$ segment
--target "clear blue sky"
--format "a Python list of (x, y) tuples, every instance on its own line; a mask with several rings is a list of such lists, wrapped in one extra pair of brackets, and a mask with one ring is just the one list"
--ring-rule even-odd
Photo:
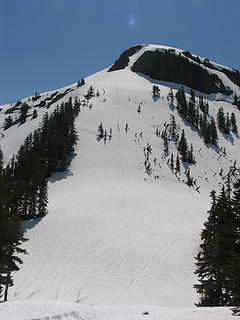
[(183, 49), (220, 63), (240, 70), (239, 14), (240, 10), (240, 0), (234, 0), (148, 0), (48, 0), (0, 0), (0, 104), (13, 102), (24, 97), (32, 95), (36, 92), (51, 90), (67, 85), (98, 71), (112, 64), (125, 49), (138, 43), (165, 44)]

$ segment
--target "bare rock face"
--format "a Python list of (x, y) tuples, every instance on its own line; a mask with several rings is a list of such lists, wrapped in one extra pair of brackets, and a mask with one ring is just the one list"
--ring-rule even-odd
[(145, 51), (133, 65), (131, 69), (132, 71), (141, 73), (148, 76), (153, 79), (160, 80), (177, 83), (187, 86), (193, 89), (207, 94), (214, 93), (221, 93), (225, 95), (228, 95), (232, 93), (231, 89), (225, 87), (221, 79), (215, 74), (210, 74), (205, 67), (194, 61), (191, 61), (182, 54), (175, 53), (173, 49), (168, 50), (160, 51)]

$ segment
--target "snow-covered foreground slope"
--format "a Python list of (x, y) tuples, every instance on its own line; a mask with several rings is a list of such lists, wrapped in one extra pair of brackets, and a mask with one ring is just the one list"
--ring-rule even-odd
[[(223, 311), (218, 315), (204, 314), (210, 310), (200, 312), (198, 318), (192, 309), (173, 310), (171, 315), (168, 308), (192, 307), (199, 300), (192, 286), (196, 281), (194, 259), (199, 249), (201, 229), (209, 208), (209, 192), (222, 181), (219, 172), (223, 167), (223, 175), (227, 174), (229, 167), (238, 158), (239, 138), (234, 135), (227, 137), (219, 133), (219, 146), (226, 149), (226, 156), (219, 150), (205, 146), (198, 133), (185, 123), (174, 108), (170, 107), (166, 97), (169, 91), (168, 87), (157, 83), (161, 89), (161, 98), (155, 101), (152, 97), (152, 83), (127, 69), (110, 73), (105, 70), (86, 79), (86, 85), (71, 92), (64, 97), (65, 102), (69, 96), (82, 98), (92, 84), (95, 91), (99, 90), (100, 96), (91, 99), (92, 108), (84, 106), (76, 120), (76, 127), (79, 133), (79, 140), (74, 158), (68, 172), (56, 174), (49, 179), (49, 214), (41, 220), (24, 222), (25, 235), (29, 240), (24, 246), (29, 254), (23, 257), (24, 263), (20, 270), (14, 277), (14, 286), (10, 291), (10, 300), (53, 300), (86, 304), (120, 306), (129, 305), (159, 306), (164, 309), (153, 309), (150, 319), (229, 319), (229, 311)], [(191, 166), (191, 174), (196, 178), (200, 193), (193, 188), (189, 188), (182, 180), (186, 181), (183, 166), (178, 180), (169, 167), (168, 156), (164, 155), (162, 139), (157, 137), (155, 133), (157, 126), (163, 131), (165, 122), (169, 123), (171, 113), (175, 116), (177, 122), (185, 131), (188, 142), (193, 143), (197, 164)], [(57, 310), (59, 317), (53, 317), (54, 313), (49, 314), (54, 319), (71, 319), (71, 316), (63, 316), (64, 312), (80, 312), (74, 319), (119, 319), (140, 319), (148, 316), (142, 315), (144, 308), (132, 308), (98, 309), (74, 307), (70, 305)], [(8, 159), (29, 132), (39, 125), (40, 117), (46, 110), (40, 109), (38, 118), (18, 127), (14, 126), (5, 131), (0, 144)], [(210, 113), (216, 116), (218, 108), (223, 105), (225, 112), (238, 112), (230, 103), (210, 101)], [(145, 172), (144, 162), (145, 158), (143, 149), (148, 143), (152, 145), (152, 153), (149, 157), (153, 171), (150, 175)], [(100, 121), (108, 134), (112, 127), (112, 137), (98, 141), (96, 134)], [(169, 150), (176, 157), (177, 151), (174, 143), (170, 143)], [(40, 313), (25, 318), (37, 317), (41, 319), (48, 314)], [(0, 306), (0, 314), (11, 304)], [(17, 304), (13, 304), (15, 309), (22, 308)], [(136, 113), (140, 103), (141, 113)], [(128, 123), (128, 130), (124, 129)]]
[(69, 303), (64, 303), (48, 301), (23, 301), (19, 302), (8, 302), (0, 307), (0, 318), (6, 320), (86, 320), (137, 320), (142, 320), (146, 319), (151, 320), (227, 320), (232, 320), (231, 311), (226, 308), (174, 308), (135, 306), (92, 306)]

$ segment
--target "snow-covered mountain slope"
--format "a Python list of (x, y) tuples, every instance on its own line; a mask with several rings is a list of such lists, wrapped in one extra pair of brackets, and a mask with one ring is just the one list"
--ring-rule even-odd
[[(42, 101), (50, 97), (54, 92), (45, 93), (35, 102), (28, 98), (22, 100), (30, 105), (29, 115), (36, 109), (39, 116), (34, 119), (28, 118), (23, 125), (16, 124), (1, 133), (1, 146), (7, 162), (29, 133), (39, 126), (42, 117), (46, 111), (50, 112), (63, 101), (77, 97), (85, 101), (75, 122), (79, 137), (76, 153), (68, 172), (57, 173), (49, 179), (49, 214), (44, 218), (23, 223), (27, 241), (24, 245), (29, 255), (23, 257), (24, 263), (20, 270), (14, 277), (14, 285), (10, 292), (10, 300), (52, 300), (104, 305), (142, 305), (166, 307), (191, 307), (199, 300), (192, 286), (196, 281), (194, 259), (199, 249), (201, 227), (206, 218), (210, 203), (209, 193), (213, 188), (218, 190), (234, 161), (238, 167), (240, 141), (237, 134), (224, 135), (218, 130), (219, 148), (209, 145), (205, 145), (199, 133), (179, 115), (175, 107), (166, 100), (171, 86), (175, 94), (180, 84), (168, 83), (140, 76), (128, 67), (114, 72), (102, 71), (85, 79), (86, 84), (78, 88), (76, 84), (57, 90), (57, 94), (66, 93), (62, 98), (49, 106), (35, 107)], [(180, 132), (184, 129), (189, 144), (193, 143), (196, 164), (189, 167), (196, 183), (193, 187), (187, 187), (185, 171), (187, 165), (181, 164), (181, 174), (176, 176), (169, 167), (170, 153), (176, 160), (177, 150), (174, 141), (169, 143), (169, 154), (164, 153), (163, 140), (155, 134), (157, 128), (163, 131), (165, 123), (169, 123), (171, 114), (175, 116)], [(216, 95), (204, 95), (209, 101), (209, 112), (215, 119), (219, 107), (223, 107), (225, 112), (235, 112), (238, 126), (240, 127), (239, 110), (229, 102), (212, 100)], [(100, 94), (87, 101), (83, 98), (91, 85)], [(146, 172), (145, 165), (147, 144), (151, 144), (152, 152), (148, 155), (152, 172)], [(107, 133), (107, 139), (97, 139), (97, 130), (101, 121)], [(153, 83), (158, 85), (162, 94), (159, 99), (153, 99), (152, 94)], [(1, 127), (7, 116), (4, 112), (12, 106), (4, 105), (0, 113)], [(139, 58), (139, 51), (131, 56), (131, 64)], [(18, 116), (19, 111), (17, 106), (11, 115)], [(141, 113), (136, 112), (140, 104)], [(235, 93), (237, 88), (231, 86)]]

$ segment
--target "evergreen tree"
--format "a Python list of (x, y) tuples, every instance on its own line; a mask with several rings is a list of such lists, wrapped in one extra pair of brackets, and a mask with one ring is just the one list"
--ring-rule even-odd
[(170, 120), (170, 130), (171, 138), (174, 139), (176, 138), (177, 132), (177, 123), (176, 123), (174, 115), (171, 115)]
[(197, 114), (195, 98), (195, 94), (193, 90), (191, 89), (190, 93), (190, 97), (188, 107), (188, 112), (187, 119), (192, 125), (196, 126), (197, 120)]
[(190, 150), (188, 150), (187, 155), (187, 162), (191, 164), (195, 164), (196, 162), (194, 155), (193, 149), (193, 145), (191, 142)]
[(188, 149), (187, 141), (185, 137), (185, 133), (183, 129), (182, 132), (182, 134), (180, 140), (178, 144), (178, 149), (182, 157), (182, 161), (187, 161)]
[(233, 219), (232, 223), (233, 223), (234, 228), (232, 236), (233, 236), (234, 242), (230, 252), (231, 255), (229, 265), (229, 277), (230, 281), (228, 290), (229, 290), (231, 298), (231, 305), (236, 306), (240, 306), (240, 271), (239, 273), (240, 267), (240, 211), (240, 178), (234, 185), (233, 195), (231, 199), (231, 204)]
[(185, 93), (183, 87), (182, 87), (177, 91), (176, 95), (177, 103), (177, 108), (179, 112), (180, 112), (183, 117), (187, 118), (188, 112), (188, 106)]
[(85, 80), (83, 79), (79, 80), (78, 80), (77, 84), (77, 88), (78, 88), (85, 84)]
[(200, 246), (201, 250), (196, 258), (196, 264), (197, 268), (195, 272), (198, 276), (200, 284), (195, 284), (196, 291), (200, 294), (200, 306), (226, 306), (230, 304), (230, 296), (228, 288), (230, 280), (229, 275), (229, 262), (231, 255), (231, 249), (234, 244), (234, 220), (230, 204), (229, 192), (223, 187), (217, 199), (213, 191), (211, 195), (212, 199), (212, 206), (209, 212), (209, 216), (207, 222), (204, 223), (204, 228), (201, 235), (202, 243)]
[(227, 113), (225, 125), (224, 132), (225, 134), (229, 134), (230, 133), (231, 121), (230, 123), (229, 113)]
[(211, 117), (210, 130), (210, 137), (211, 143), (214, 143), (212, 144), (217, 145), (218, 139), (217, 129), (216, 126), (215, 121), (213, 117)]
[(174, 168), (174, 162), (173, 153), (171, 153), (170, 163), (170, 167), (172, 171)]
[(21, 230), (21, 225), (19, 217), (12, 204), (12, 179), (8, 165), (7, 168), (2, 170), (0, 177), (0, 183), (1, 187), (0, 190), (0, 297), (4, 288), (4, 301), (7, 301), (8, 288), (13, 285), (12, 272), (19, 270), (19, 265), (23, 261), (18, 257), (18, 253), (26, 253), (26, 251), (20, 247), (21, 243), (27, 240), (23, 237)]
[(225, 131), (226, 123), (226, 121), (224, 111), (222, 107), (220, 107), (217, 114), (217, 122), (219, 129), (223, 130), (224, 131)]
[(181, 168), (180, 162), (178, 154), (176, 160), (176, 164), (175, 168), (176, 172), (180, 172), (180, 166)]
[(171, 87), (170, 90), (167, 96), (167, 100), (169, 101), (171, 105), (173, 105), (174, 99), (174, 95)]
[(37, 117), (37, 112), (35, 108), (32, 115), (32, 119), (38, 118)]
[(10, 115), (6, 118), (5, 118), (3, 126), (4, 130), (6, 130), (12, 126), (13, 124), (13, 120), (11, 116)]
[(152, 94), (153, 92), (153, 97), (159, 97), (160, 95), (160, 90), (158, 86), (154, 85), (153, 84)]
[(168, 153), (169, 143), (168, 144), (168, 139), (167, 135), (164, 135), (164, 139), (163, 137), (164, 143), (164, 152), (167, 153)]
[(21, 124), (25, 123), (27, 116), (28, 111), (29, 109), (29, 105), (28, 107), (27, 103), (23, 103), (20, 110), (19, 120)]
[(230, 120), (231, 124), (231, 130), (236, 133), (238, 132), (238, 130), (237, 126), (235, 112), (234, 114), (232, 111)]
[(103, 127), (102, 122), (101, 122), (98, 128), (98, 136), (100, 139), (104, 137), (104, 131)]

